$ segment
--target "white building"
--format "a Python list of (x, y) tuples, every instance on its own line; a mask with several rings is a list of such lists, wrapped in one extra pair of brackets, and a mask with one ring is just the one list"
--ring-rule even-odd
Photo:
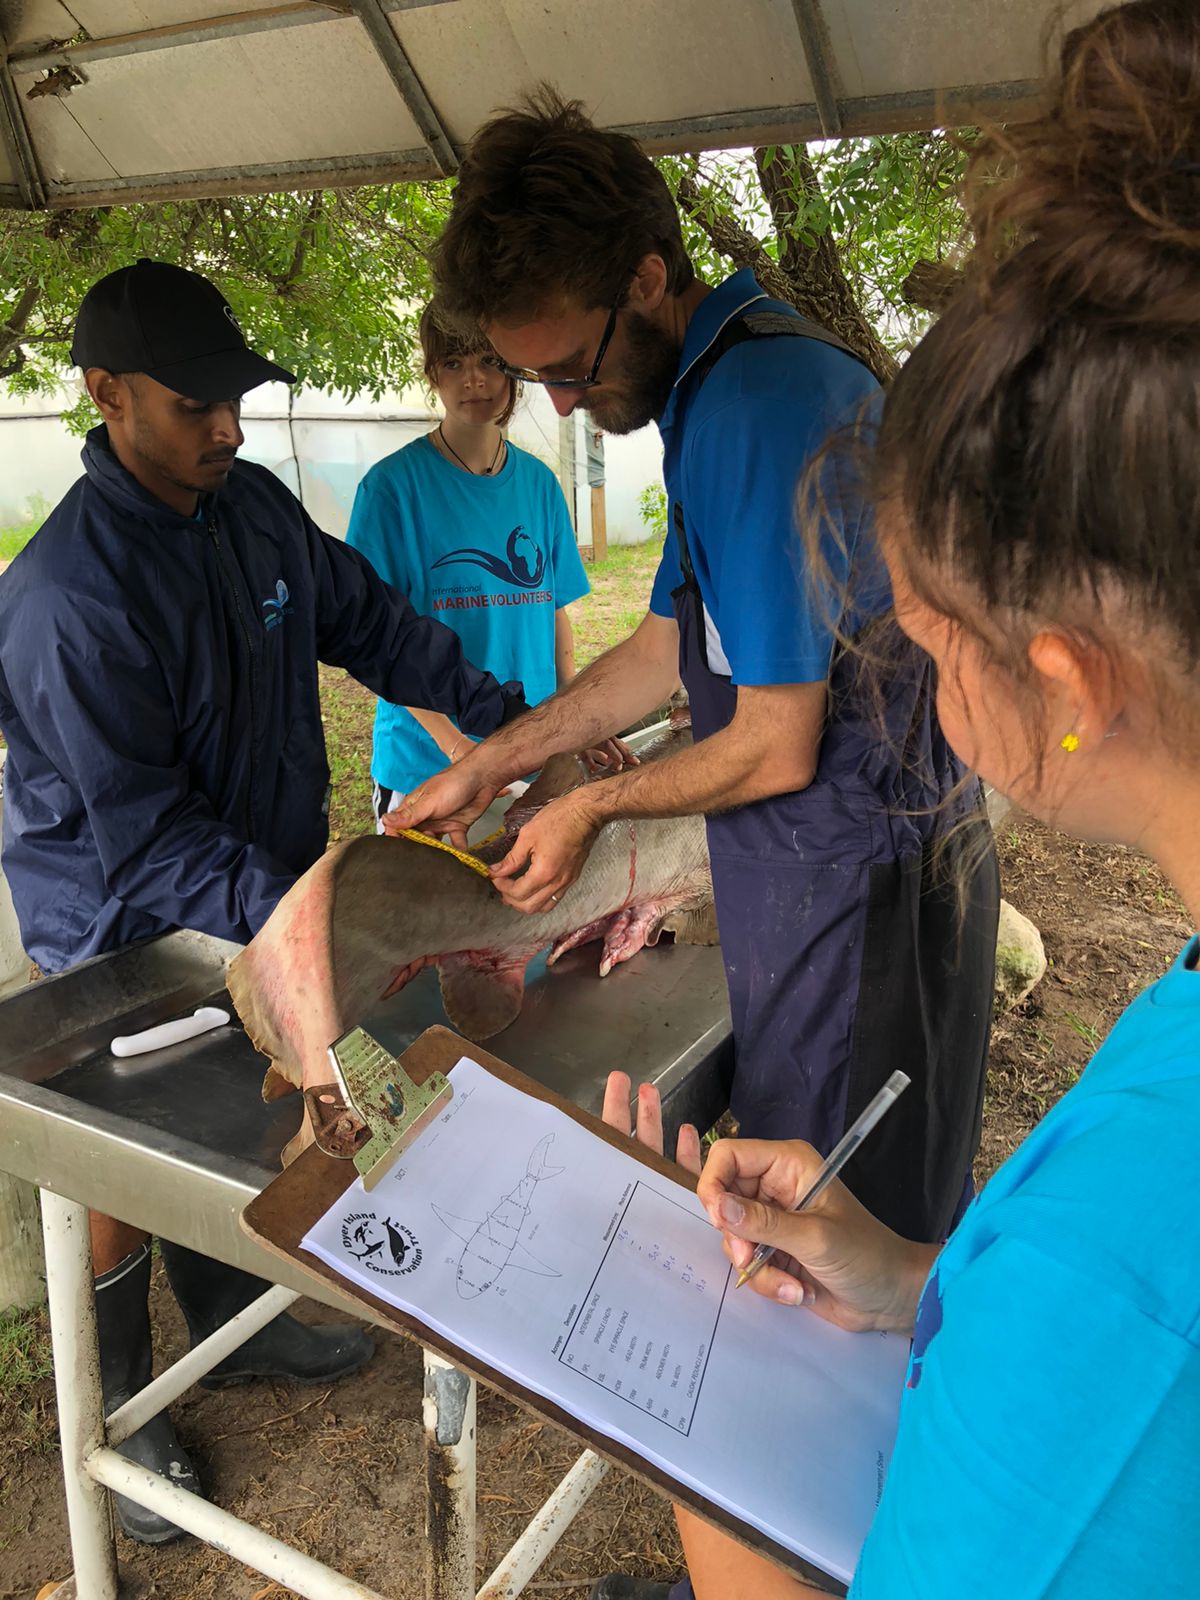
[[(377, 401), (366, 395), (349, 401), (341, 395), (271, 383), (249, 393), (243, 405), (244, 457), (270, 467), (299, 496), (316, 523), (328, 532), (343, 537), (358, 482), (375, 462), (429, 429), (436, 418), (426, 394), (416, 386)], [(62, 426), (61, 410), (76, 398), (73, 388), (55, 398), (27, 399), (0, 392), (0, 527), (28, 521), (33, 507), (54, 505), (80, 474), (81, 440)], [(562, 421), (542, 389), (527, 391), (509, 429), (515, 442), (547, 462), (559, 475), (573, 512), (580, 544), (591, 544), (591, 496), (587, 483), (583, 435), (586, 417), (581, 411)], [(610, 543), (639, 542), (650, 535), (637, 506), (645, 487), (661, 484), (661, 448), (656, 428), (649, 427), (627, 437), (605, 436), (607, 534)]]

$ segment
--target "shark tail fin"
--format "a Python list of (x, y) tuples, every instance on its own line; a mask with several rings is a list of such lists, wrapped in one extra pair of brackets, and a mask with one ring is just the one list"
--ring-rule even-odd
[(536, 1180), (557, 1176), (564, 1170), (562, 1166), (550, 1166), (548, 1162), (549, 1148), (553, 1141), (555, 1135), (551, 1133), (544, 1136), (533, 1150), (527, 1166), (527, 1176)]

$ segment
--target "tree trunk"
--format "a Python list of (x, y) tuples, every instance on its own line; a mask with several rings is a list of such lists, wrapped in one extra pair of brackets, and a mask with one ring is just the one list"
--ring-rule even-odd
[(808, 156), (797, 149), (789, 161), (780, 153), (768, 167), (763, 149), (755, 150), (755, 162), (763, 192), (769, 204), (781, 247), (780, 266), (795, 287), (795, 307), (844, 340), (866, 363), (882, 383), (893, 377), (897, 363), (878, 337), (860, 307), (839, 262), (836, 245), (829, 232), (821, 235), (810, 246), (796, 233), (796, 190), (819, 194), (819, 182)]
[(766, 293), (789, 304), (842, 339), (863, 360), (882, 383), (896, 372), (896, 363), (864, 315), (841, 268), (833, 240), (826, 234), (810, 246), (796, 237), (795, 187), (816, 189), (817, 177), (806, 156), (798, 152), (788, 162), (780, 152), (769, 167), (764, 164), (764, 151), (755, 150), (755, 159), (763, 191), (771, 210), (780, 246), (778, 261), (766, 252), (760, 239), (725, 210), (708, 207), (694, 178), (686, 172), (679, 181), (678, 197), (718, 251), (739, 267), (750, 267)]
[(37, 281), (31, 281), (25, 286), (7, 323), (0, 326), (0, 379), (15, 375), (24, 363), (24, 355), (21, 344), (29, 318), (36, 306), (41, 294), (41, 286)]

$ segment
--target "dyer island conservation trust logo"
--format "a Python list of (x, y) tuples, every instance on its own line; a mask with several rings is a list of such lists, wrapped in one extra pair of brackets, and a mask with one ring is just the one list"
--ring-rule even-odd
[(374, 1211), (352, 1214), (343, 1221), (341, 1233), (343, 1246), (347, 1253), (371, 1271), (383, 1276), (406, 1275), (416, 1270), (422, 1259), (422, 1250), (414, 1234), (409, 1228), (387, 1216), (381, 1218)]

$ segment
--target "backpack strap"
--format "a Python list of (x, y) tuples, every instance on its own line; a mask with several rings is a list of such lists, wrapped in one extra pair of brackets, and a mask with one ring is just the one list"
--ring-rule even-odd
[[(839, 349), (864, 365), (862, 358), (839, 337), (820, 325), (800, 315), (768, 309), (760, 311), (749, 311), (728, 321), (708, 348), (695, 362), (686, 376), (696, 389), (702, 386), (715, 365), (733, 348), (749, 341), (783, 336), (808, 338)], [(698, 649), (705, 669), (709, 668), (703, 599), (690, 556), (683, 505), (677, 500), (674, 507), (674, 524), (683, 581), (673, 595), (686, 594), (694, 610)]]
[(696, 386), (702, 385), (718, 361), (736, 346), (756, 339), (776, 337), (805, 337), (839, 349), (864, 365), (862, 358), (839, 337), (815, 322), (800, 315), (770, 309), (761, 311), (750, 311), (727, 322), (716, 338), (694, 365), (688, 375)]

